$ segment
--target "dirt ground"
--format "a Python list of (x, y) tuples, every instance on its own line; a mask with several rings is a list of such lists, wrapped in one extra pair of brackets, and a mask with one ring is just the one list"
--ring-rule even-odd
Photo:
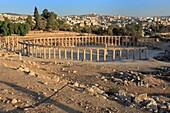
[[(147, 60), (105, 62), (74, 61), (70, 60), (58, 60), (34, 58), (25, 56), (22, 56), (22, 60), (19, 60), (19, 55), (14, 53), (9, 53), (4, 50), (0, 50), (0, 113), (70, 113), (139, 113), (143, 113), (152, 112), (154, 108), (154, 112), (165, 113), (170, 112), (170, 66), (170, 62), (159, 61), (151, 58)], [(133, 103), (138, 94), (144, 94), (144, 93), (148, 95), (149, 99), (154, 100), (157, 100), (156, 109), (152, 106), (145, 105)], [(141, 82), (145, 82), (139, 85), (136, 81), (128, 77), (135, 74), (141, 75), (139, 74), (145, 75)], [(113, 89), (113, 95), (110, 95), (111, 92), (108, 93), (109, 89)], [(42, 33), (33, 33), (34, 36), (30, 35), (30, 36), (35, 37), (35, 34), (38, 36)], [(120, 95), (119, 95), (118, 91), (122, 91), (127, 92)], [(68, 33), (60, 33), (64, 36), (71, 35)], [(50, 35), (55, 37), (55, 32)], [(147, 110), (150, 106), (152, 110)], [(155, 105), (155, 101), (151, 104)], [(46, 36), (46, 33), (41, 35)], [(126, 97), (122, 98), (122, 95)], [(163, 112), (162, 111), (165, 108)]]
[[(94, 113), (105, 113), (109, 112), (128, 113), (136, 113), (149, 112), (145, 110), (138, 107), (133, 107), (125, 106), (122, 102), (103, 97), (102, 95), (96, 95), (86, 90), (82, 90), (81, 88), (76, 86), (75, 83), (82, 84), (89, 87), (95, 85), (101, 88), (106, 89), (116, 85), (114, 83), (108, 80), (100, 80), (101, 76), (104, 76), (112, 73), (116, 70), (121, 71), (125, 71), (129, 70), (133, 71), (149, 73), (155, 71), (157, 67), (166, 66), (170, 66), (170, 64), (166, 62), (155, 61), (149, 60), (129, 62), (119, 62), (101, 63), (64, 60), (59, 60), (39, 59), (28, 57), (23, 56), (21, 61), (19, 60), (19, 56), (16, 54), (9, 53), (8, 57), (2, 56), (0, 59), (0, 112), (5, 112), (14, 113), (20, 112), (35, 113), (39, 112), (44, 113), (50, 112), (51, 113), (62, 113), (66, 112), (73, 113), (79, 112)], [(163, 84), (167, 86), (166, 89), (158, 87), (145, 87), (132, 85), (128, 86), (120, 85), (115, 86), (119, 88), (135, 94), (140, 93), (163, 95), (169, 96), (170, 86), (170, 82), (165, 80), (154, 78), (154, 75), (148, 74), (147, 80), (153, 84)], [(19, 69), (19, 67), (24, 67), (35, 73), (35, 76), (27, 73)], [(1, 53), (6, 53), (5, 51), (1, 50)], [(70, 84), (74, 82), (74, 85)], [(50, 95), (53, 95), (50, 99)]]

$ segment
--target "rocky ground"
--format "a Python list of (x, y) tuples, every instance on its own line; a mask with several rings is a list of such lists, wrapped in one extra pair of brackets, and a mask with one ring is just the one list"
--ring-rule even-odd
[(170, 63), (158, 61), (154, 59), (151, 59), (140, 61), (109, 62), (105, 63), (75, 61), (65, 60), (60, 60), (38, 59), (30, 57), (22, 57), (22, 60), (19, 60), (19, 56), (14, 53), (8, 53), (3, 50), (0, 50), (0, 112), (16, 113), (20, 113), (24, 112), (29, 113), (48, 113), (62, 113), (66, 112), (73, 113), (85, 112), (86, 113), (142, 113), (153, 112), (166, 113), (170, 112)]

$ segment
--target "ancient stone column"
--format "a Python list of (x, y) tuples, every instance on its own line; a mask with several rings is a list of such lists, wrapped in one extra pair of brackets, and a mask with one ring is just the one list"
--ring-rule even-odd
[(112, 57), (114, 62), (115, 58), (116, 53), (115, 55), (116, 50), (114, 48), (113, 51), (113, 56)]
[(108, 37), (104, 37), (105, 41), (104, 44), (108, 44), (106, 42), (107, 38)]
[(42, 47), (39, 48), (40, 58), (42, 58)]
[(54, 46), (56, 46), (56, 38), (54, 38)]
[(50, 45), (50, 41), (48, 37), (47, 41), (48, 39), (48, 47)]
[(64, 40), (65, 39), (61, 38), (62, 42), (61, 40), (61, 46), (64, 46)]
[(28, 45), (26, 45), (26, 56), (28, 56)]
[(93, 54), (93, 50), (91, 48), (90, 51), (90, 61), (94, 60), (92, 58)]
[(126, 49), (126, 59), (129, 59), (129, 49)]
[(148, 49), (145, 49), (145, 59), (149, 58), (148, 57)]
[(97, 61), (99, 61), (100, 60), (99, 55), (100, 55), (99, 50), (98, 48), (97, 50)]
[(69, 42), (68, 40), (69, 46), (70, 48), (71, 45), (70, 38), (68, 38)]
[(90, 44), (90, 39), (91, 38), (87, 37), (87, 46), (91, 45)]
[(35, 55), (36, 59), (38, 55), (38, 48), (39, 47), (35, 46)]
[(87, 46), (87, 37), (85, 37), (85, 46)]
[(121, 45), (124, 46), (124, 41), (125, 37), (120, 37)]
[(114, 44), (114, 39), (112, 35), (111, 37), (111, 46), (115, 45)]
[(44, 37), (43, 41), (43, 45), (45, 45), (45, 41), (46, 41)]
[(90, 37), (90, 41), (89, 45), (92, 46), (93, 44), (93, 39), (94, 38)]
[(31, 45), (29, 45), (29, 56), (31, 56)]
[(75, 46), (79, 46), (79, 39), (80, 38), (76, 37), (77, 45)]
[(61, 59), (61, 50), (62, 49), (58, 48), (58, 58)]
[(84, 54), (84, 60), (86, 60), (86, 49), (85, 47), (83, 51), (85, 52), (83, 52)]
[(106, 61), (107, 53), (107, 49), (104, 49), (104, 61)]
[(81, 37), (81, 46), (84, 46), (84, 37)]
[(25, 44), (22, 44), (22, 54), (25, 55)]
[(33, 52), (33, 48), (31, 44), (30, 49), (30, 54), (33, 58), (34, 57)]
[(23, 56), (23, 44), (21, 44), (21, 53)]
[(51, 38), (51, 44), (49, 45), (53, 46), (53, 38)]
[(77, 36), (75, 39), (75, 46), (77, 46)]
[(118, 43), (119, 41), (118, 46), (122, 45), (120, 43), (121, 39), (120, 41), (120, 35), (118, 38)]
[(106, 43), (109, 47), (110, 45), (110, 37), (107, 37)]
[(14, 37), (12, 37), (12, 51), (14, 51), (14, 45), (15, 41), (14, 43)]
[(19, 59), (21, 62), (22, 59), (22, 55), (20, 51), (19, 53)]
[(136, 57), (136, 49), (134, 47), (133, 52), (133, 58), (135, 61)]
[(93, 37), (94, 42), (93, 43), (95, 46), (96, 44), (96, 37)]
[(127, 45), (128, 41), (127, 43), (128, 37), (126, 37), (126, 38), (126, 45), (125, 45), (127, 48), (128, 44)]
[(75, 42), (74, 38), (70, 38), (72, 39), (72, 45), (70, 46), (74, 46), (74, 42)]
[(132, 37), (130, 37), (129, 41), (129, 45), (131, 48), (132, 44)]
[(44, 46), (44, 59), (46, 59), (46, 48)]
[(102, 44), (101, 43), (100, 37), (97, 36), (98, 40), (98, 45)]
[(53, 48), (53, 58), (56, 59), (56, 48)]
[(79, 60), (79, 49), (77, 49), (77, 60)]
[(142, 49), (139, 49), (139, 58), (141, 61), (142, 57)]
[(115, 38), (115, 46), (117, 46), (117, 37), (113, 37)]
[(39, 44), (42, 45), (42, 38), (38, 39), (40, 40)]
[(67, 48), (68, 45), (68, 41), (66, 37), (65, 39), (65, 45)]
[(39, 57), (40, 59), (40, 48), (41, 47), (37, 46), (37, 59)]
[(105, 37), (101, 37), (101, 44), (105, 44), (104, 43), (103, 39), (104, 40), (103, 38)]
[(37, 46), (34, 46), (34, 51), (36, 59), (37, 57)]
[(67, 49), (65, 47), (64, 52), (64, 58), (67, 59)]
[(50, 60), (51, 56), (51, 48), (48, 48), (48, 52), (49, 56), (48, 54)]
[(36, 44), (36, 39), (35, 40), (34, 38), (33, 43)]
[(122, 49), (119, 50), (120, 56), (119, 55), (120, 58), (120, 62), (122, 59)]
[(71, 54), (70, 56), (72, 61), (73, 59), (73, 49), (71, 47), (70, 53), (71, 51), (70, 55)]

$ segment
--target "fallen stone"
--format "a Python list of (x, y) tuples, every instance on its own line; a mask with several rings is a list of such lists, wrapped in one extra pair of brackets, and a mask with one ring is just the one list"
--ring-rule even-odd
[(29, 71), (30, 73), (29, 68), (24, 68), (24, 71), (25, 73), (29, 73)]
[(120, 98), (121, 99), (126, 98), (126, 92), (123, 90), (119, 90), (117, 94), (116, 92), (116, 96)]
[(73, 73), (77, 73), (78, 72), (74, 70)]
[(154, 99), (150, 99), (152, 100), (149, 100), (147, 106), (146, 104), (146, 108), (149, 110), (152, 110), (154, 112), (158, 112), (158, 109), (156, 101)]
[(20, 67), (16, 70), (19, 71), (23, 71), (25, 70), (21, 67)]
[(17, 99), (12, 99), (11, 103), (14, 104), (16, 104), (18, 102)]
[(75, 87), (79, 87), (79, 83), (77, 82), (75, 82), (74, 85)]
[(62, 68), (61, 71), (65, 71), (65, 68)]
[(164, 105), (160, 105), (159, 108), (159, 113), (166, 113), (167, 111), (167, 107)]
[(53, 88), (54, 89), (50, 89), (55, 92), (59, 90)]
[(170, 111), (170, 103), (166, 102), (165, 105), (167, 106), (167, 110)]
[(60, 77), (59, 77), (55, 75), (55, 77), (54, 75), (51, 79), (55, 81), (55, 82), (59, 82), (60, 81)]
[(48, 85), (48, 82), (43, 82), (44, 85)]
[(88, 91), (91, 93), (95, 93), (93, 88), (87, 88), (87, 92)]
[(121, 72), (118, 74), (122, 75), (125, 73)]
[(148, 99), (148, 97), (146, 93), (142, 93), (144, 94), (140, 94), (134, 98), (134, 102), (139, 103), (143, 101)]
[(30, 70), (29, 75), (33, 76), (37, 76), (36, 75), (32, 70), (31, 72)]

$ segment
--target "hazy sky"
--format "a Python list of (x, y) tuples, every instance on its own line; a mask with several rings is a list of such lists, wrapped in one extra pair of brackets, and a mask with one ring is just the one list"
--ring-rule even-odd
[(35, 5), (39, 9), (39, 13), (41, 13), (43, 9), (47, 8), (49, 11), (53, 11), (59, 15), (60, 16), (66, 15), (81, 14), (96, 13), (104, 15), (119, 15), (138, 16), (170, 16), (170, 0), (0, 0), (0, 13), (10, 12), (13, 13), (29, 14), (33, 14)]

